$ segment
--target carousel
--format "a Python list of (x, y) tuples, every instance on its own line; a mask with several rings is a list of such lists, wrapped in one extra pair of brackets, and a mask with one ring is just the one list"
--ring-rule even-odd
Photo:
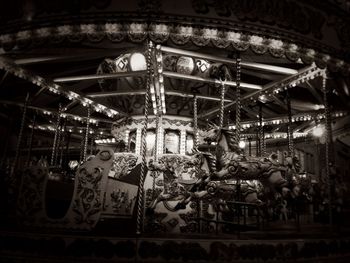
[(107, 0), (94, 3), (47, 4), (28, 1), (18, 10), (12, 5), (8, 13), (2, 13), (0, 66), (1, 150), (1, 201), (0, 258), (12, 262), (63, 261), (115, 260), (123, 262), (212, 262), (308, 261), (347, 260), (350, 252), (348, 200), (350, 144), (349, 35), (348, 22), (349, 6), (341, 1), (327, 1), (321, 5), (296, 1), (282, 1), (280, 5), (256, 1), (250, 3), (199, 1), (172, 3), (168, 1), (132, 1), (121, 6)]

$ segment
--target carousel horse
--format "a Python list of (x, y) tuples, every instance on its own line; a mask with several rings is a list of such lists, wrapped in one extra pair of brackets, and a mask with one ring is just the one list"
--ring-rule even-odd
[[(180, 201), (187, 200), (190, 196), (190, 189), (197, 179), (193, 178), (188, 180), (184, 180), (182, 174), (188, 172), (190, 167), (196, 167), (200, 164), (200, 160), (195, 156), (182, 156), (175, 155), (171, 156), (162, 156), (156, 163), (151, 159), (148, 165), (148, 168), (152, 173), (154, 177), (158, 172), (163, 173), (163, 190), (151, 203), (147, 209), (146, 213), (153, 213), (154, 210), (158, 203), (162, 202), (173, 201)], [(170, 206), (166, 205), (169, 210), (179, 210), (176, 208), (171, 208)]]
[(300, 161), (297, 156), (291, 156), (286, 153), (285, 151), (284, 156), (284, 160), (283, 164), (284, 172), (284, 178), (287, 180), (289, 188), (291, 189), (291, 193), (292, 197), (296, 197), (300, 195), (305, 190), (304, 183), (300, 176), (301, 170), (301, 165)]
[[(237, 194), (238, 188), (236, 181), (207, 181), (211, 173), (215, 172), (216, 166), (216, 158), (210, 153), (196, 152), (192, 155), (185, 158), (189, 158), (185, 164), (185, 167), (194, 167), (196, 180), (181, 180), (181, 175), (176, 173), (175, 170), (176, 165), (171, 165), (169, 166), (165, 163), (150, 163), (150, 169), (151, 169), (163, 172), (164, 176), (164, 191), (153, 201), (149, 207), (148, 212), (152, 211), (158, 203), (162, 201), (166, 204), (167, 201), (179, 201), (174, 208), (169, 209), (169, 205), (166, 205), (167, 209), (174, 211), (186, 208), (187, 204), (191, 201), (195, 200), (212, 199), (214, 207), (221, 211), (225, 211), (228, 210), (226, 201), (235, 199)], [(245, 202), (257, 204), (263, 203), (258, 199), (256, 186), (251, 182), (246, 181), (240, 184), (240, 190)]]
[(243, 180), (238, 184), (237, 180), (208, 180), (210, 177), (210, 175), (216, 172), (216, 158), (211, 154), (198, 152), (197, 155), (203, 155), (202, 159), (207, 160), (207, 163), (210, 163), (209, 170), (209, 174), (200, 177), (200, 178), (191, 189), (192, 194), (192, 198), (197, 199), (201, 199), (210, 198), (214, 200), (221, 199), (221, 203), (225, 204), (226, 201), (232, 201), (237, 199), (238, 191), (240, 191), (240, 195), (242, 196), (244, 201), (248, 203), (258, 204), (262, 204), (261, 200), (258, 199), (257, 192), (258, 194), (257, 185), (253, 181), (249, 181)]
[(289, 195), (288, 182), (283, 177), (281, 172), (285, 169), (278, 163), (277, 155), (273, 153), (266, 157), (252, 157), (243, 155), (234, 138), (234, 132), (230, 130), (224, 129), (213, 128), (207, 132), (207, 141), (217, 141), (217, 149), (216, 156), (217, 154), (218, 171), (212, 174), (209, 179), (211, 181), (218, 181), (235, 179), (246, 180), (258, 180), (265, 186), (269, 187), (285, 196)]

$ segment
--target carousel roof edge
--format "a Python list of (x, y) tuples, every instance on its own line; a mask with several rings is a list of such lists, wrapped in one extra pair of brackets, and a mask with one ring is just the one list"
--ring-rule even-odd
[(200, 47), (205, 46), (212, 46), (243, 51), (250, 49), (259, 55), (267, 52), (276, 57), (284, 56), (293, 61), (300, 59), (307, 64), (314, 62), (323, 69), (327, 64), (332, 71), (340, 71), (346, 75), (349, 74), (350, 52), (350, 11), (346, 1), (332, 0), (321, 1), (305, 0), (262, 1), (258, 0), (245, 1), (233, 0), (218, 1), (202, 0), (179, 0), (175, 1), (167, 0), (131, 0), (124, 2), (108, 0), (90, 1), (34, 1), (23, 0), (9, 2), (7, 7), (0, 10), (0, 45), (5, 53), (11, 50), (26, 49), (40, 45), (58, 44), (64, 41), (77, 42), (87, 41), (94, 42), (99, 42), (107, 39), (115, 43), (125, 41), (141, 43), (148, 38), (157, 43), (164, 43), (169, 40), (178, 45), (184, 45), (190, 43)]
[(43, 45), (55, 44), (56, 45), (65, 41), (74, 43), (86, 41), (95, 42), (100, 42), (106, 39), (114, 43), (118, 43), (124, 41), (129, 41), (135, 43), (143, 43), (146, 39), (150, 39), (156, 43), (163, 44), (169, 41), (180, 46), (191, 43), (199, 47), (210, 46), (243, 52), (249, 49), (255, 53), (261, 55), (267, 53), (274, 57), (285, 57), (293, 62), (301, 61), (306, 64), (316, 63), (317, 66), (322, 69), (327, 67), (331, 72), (339, 72), (346, 76), (350, 75), (350, 65), (347, 59), (348, 56), (343, 49), (338, 49), (315, 42), (304, 43), (296, 41), (297, 38), (290, 37), (290, 39), (284, 38), (276, 30), (273, 35), (272, 32), (262, 30), (257, 34), (257, 28), (241, 30), (236, 30), (239, 26), (223, 27), (218, 27), (199, 25), (197, 24), (157, 22), (151, 23), (139, 20), (134, 22), (122, 23), (114, 22), (79, 24), (76, 23), (53, 26), (47, 26), (23, 30), (7, 34), (0, 34), (0, 46), (4, 49), (3, 54), (14, 50), (34, 48)]

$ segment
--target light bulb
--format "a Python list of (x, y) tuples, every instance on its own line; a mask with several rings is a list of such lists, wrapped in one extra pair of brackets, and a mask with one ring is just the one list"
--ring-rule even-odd
[(324, 132), (324, 128), (321, 126), (316, 126), (313, 130), (312, 132), (315, 137), (320, 137), (322, 136)]
[(246, 145), (247, 144), (243, 141), (240, 141), (239, 144), (239, 148), (244, 149)]

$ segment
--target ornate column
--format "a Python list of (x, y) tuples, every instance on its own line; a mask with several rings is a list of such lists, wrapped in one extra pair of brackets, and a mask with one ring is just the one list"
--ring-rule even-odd
[(136, 134), (136, 138), (135, 153), (137, 154), (141, 154), (141, 139), (142, 129), (140, 126), (138, 129), (137, 127)]
[(158, 130), (158, 140), (157, 144), (159, 144), (155, 147), (157, 147), (157, 151), (158, 155), (163, 154), (164, 142), (164, 130), (162, 126), (161, 128), (161, 124)]
[(130, 151), (129, 146), (129, 142), (128, 144), (129, 140), (129, 134), (130, 132), (128, 128), (125, 132), (125, 152), (129, 152)]
[(185, 154), (186, 152), (186, 130), (180, 130), (180, 154)]

